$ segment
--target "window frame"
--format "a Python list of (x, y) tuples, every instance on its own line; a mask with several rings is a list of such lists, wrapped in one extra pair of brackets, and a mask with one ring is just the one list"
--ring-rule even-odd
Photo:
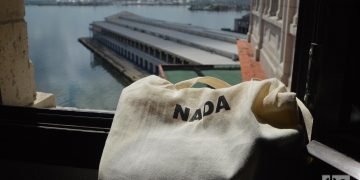
[(98, 169), (103, 148), (114, 117), (114, 112), (103, 112), (97, 111), (53, 109), (43, 109), (27, 107), (20, 107), (0, 105), (0, 139), (2, 143), (2, 148), (0, 148), (0, 159), (6, 159), (67, 166), (83, 168)]
[[(347, 3), (343, 2), (339, 3), (335, 0), (316, 0), (312, 1), (300, 1), (299, 14), (294, 61), (291, 90), (297, 93), (297, 96), (304, 101), (312, 113), (314, 120), (312, 135), (312, 140), (308, 145), (308, 151), (315, 160), (314, 167), (317, 171), (313, 172), (319, 176), (323, 173), (328, 174), (337, 172), (346, 173), (356, 178), (360, 179), (360, 165), (358, 161), (353, 159), (355, 157), (353, 151), (350, 147), (354, 145), (349, 142), (344, 142), (340, 143), (336, 138), (342, 136), (344, 126), (349, 118), (349, 105), (348, 101), (351, 94), (351, 78), (355, 78), (349, 73), (348, 69), (353, 67), (352, 64), (355, 60), (355, 53), (354, 48), (357, 46), (354, 39), (356, 32), (355, 27), (351, 26), (352, 22), (352, 17), (356, 17), (355, 4)], [(334, 28), (334, 22), (337, 22), (335, 26), (341, 28)], [(360, 139), (356, 142), (360, 144)]]

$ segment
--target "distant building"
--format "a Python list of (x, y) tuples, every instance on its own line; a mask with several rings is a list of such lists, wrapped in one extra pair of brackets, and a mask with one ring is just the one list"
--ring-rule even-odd
[(250, 15), (248, 14), (246, 15), (241, 18), (235, 19), (234, 22), (234, 31), (237, 32), (241, 33), (246, 34), (248, 33), (249, 25)]

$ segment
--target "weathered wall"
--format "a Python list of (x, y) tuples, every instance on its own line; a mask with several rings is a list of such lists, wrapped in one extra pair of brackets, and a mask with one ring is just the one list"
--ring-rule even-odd
[(0, 85), (1, 103), (5, 105), (11, 105), (22, 106), (31, 105), (36, 98), (33, 68), (32, 64), (29, 60), (28, 51), (28, 42), (26, 22), (24, 20), (24, 16), (25, 14), (23, 0), (2, 0), (0, 3)]
[(275, 77), (279, 79), (287, 85), (290, 84), (292, 72), (296, 30), (297, 20), (298, 0), (252, 0), (251, 7), (251, 14), (249, 31), (248, 36), (248, 40), (254, 48), (255, 57), (263, 66), (267, 77)]

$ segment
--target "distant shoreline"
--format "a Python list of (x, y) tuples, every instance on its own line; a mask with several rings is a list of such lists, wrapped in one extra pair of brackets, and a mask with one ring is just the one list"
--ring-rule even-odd
[(188, 9), (191, 11), (213, 11), (217, 12), (230, 11), (240, 11), (249, 10), (249, 8), (248, 6), (240, 5), (231, 5), (213, 4), (208, 4), (204, 5), (191, 5)]
[(61, 2), (55, 3), (57, 2), (53, 3), (45, 2), (47, 3), (25, 3), (26, 6), (60, 6), (58, 7), (65, 6), (91, 6), (95, 7), (100, 6), (188, 6), (188, 10), (191, 11), (202, 11), (215, 12), (236, 11), (243, 11), (248, 9), (242, 7), (224, 6), (215, 5), (209, 6), (196, 6), (188, 4), (170, 3), (114, 3), (110, 2), (104, 3), (59, 3)]
[(32, 6), (139, 6), (137, 5), (146, 6), (186, 6), (190, 5), (185, 3), (184, 4), (176, 3), (138, 3), (134, 2), (122, 3), (105, 2), (101, 3), (97, 2), (97, 3), (92, 2), (86, 3), (79, 2), (75, 3), (67, 2), (45, 2), (41, 3), (37, 2), (31, 2), (29, 3), (25, 3), (25, 5)]
[(52, 2), (48, 2), (44, 3), (25, 3), (26, 6), (111, 6), (114, 4), (112, 3), (62, 3), (58, 2), (50, 3)]

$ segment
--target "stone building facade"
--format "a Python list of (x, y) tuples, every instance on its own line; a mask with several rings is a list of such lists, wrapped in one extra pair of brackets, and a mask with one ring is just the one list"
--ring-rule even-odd
[(248, 40), (254, 48), (255, 59), (261, 63), (265, 71), (267, 77), (276, 77), (289, 86), (291, 81), (296, 33), (297, 25), (299, 0), (252, 0), (251, 3), (249, 32), (248, 33)]

